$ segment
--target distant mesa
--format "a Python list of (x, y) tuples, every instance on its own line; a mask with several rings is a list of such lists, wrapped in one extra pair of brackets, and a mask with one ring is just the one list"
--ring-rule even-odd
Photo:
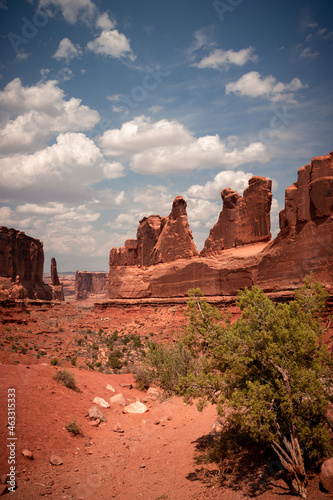
[(107, 273), (103, 272), (98, 272), (76, 271), (75, 280), (75, 300), (85, 300), (91, 298), (98, 300), (105, 299), (107, 295), (107, 286), (108, 280)]

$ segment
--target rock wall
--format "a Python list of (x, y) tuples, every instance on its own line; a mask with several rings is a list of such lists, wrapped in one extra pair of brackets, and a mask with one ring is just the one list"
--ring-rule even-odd
[(333, 153), (313, 158), (311, 163), (301, 168), (298, 172), (298, 178), (296, 182), (285, 190), (285, 208), (280, 213), (280, 233), (265, 250), (261, 261), (258, 267), (258, 280), (266, 288), (273, 290), (281, 283), (297, 286), (302, 278), (312, 271), (322, 284), (333, 285)]
[[(242, 197), (237, 193), (229, 189), (222, 191), (224, 205), (218, 222), (209, 235), (211, 245), (205, 245), (206, 250), (199, 256), (195, 254), (187, 259), (177, 259), (146, 267), (130, 266), (110, 266), (109, 279), (109, 298), (185, 297), (189, 288), (200, 287), (205, 296), (235, 295), (239, 289), (257, 284), (267, 292), (274, 291), (292, 290), (299, 286), (311, 271), (322, 284), (333, 287), (333, 152), (327, 155), (313, 158), (312, 162), (299, 170), (297, 182), (287, 189), (285, 195), (285, 207), (280, 214), (280, 233), (271, 243), (264, 241), (269, 239), (269, 209), (271, 201), (271, 182), (263, 178), (254, 178)], [(164, 224), (158, 239), (159, 242), (163, 232), (169, 236), (168, 219)], [(157, 255), (165, 255), (159, 245), (155, 244), (152, 257), (157, 247)]]
[[(28, 236), (23, 232), (2, 226), (0, 229), (0, 277), (9, 280), (14, 285), (20, 284), (27, 291), (23, 293), (30, 298), (37, 298), (47, 300), (52, 300), (52, 292), (49, 286), (43, 283), (43, 270), (44, 260), (43, 243), (39, 240)], [(3, 284), (4, 289), (9, 289)]]
[(108, 278), (106, 272), (98, 272), (76, 271), (75, 282), (75, 300), (85, 300), (97, 295), (105, 297), (107, 296), (107, 290)]
[(223, 208), (215, 225), (211, 230), (203, 249), (200, 254), (206, 256), (220, 253), (225, 249), (258, 242), (269, 241), (271, 237), (270, 228), (270, 212), (272, 197), (271, 188), (273, 183), (268, 179), (256, 176), (250, 179), (248, 188), (246, 188), (242, 196), (232, 189), (228, 188), (222, 190), (221, 195), (223, 202)]

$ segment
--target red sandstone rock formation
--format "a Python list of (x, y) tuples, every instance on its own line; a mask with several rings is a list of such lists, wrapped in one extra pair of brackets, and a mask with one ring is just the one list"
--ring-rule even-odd
[(174, 261), (178, 259), (188, 259), (199, 254), (193, 241), (192, 233), (189, 227), (186, 209), (186, 202), (180, 195), (174, 199), (171, 212), (165, 223), (151, 254), (150, 264), (156, 264)]
[(243, 197), (236, 192), (228, 188), (222, 190), (221, 195), (223, 202), (223, 208), (219, 216), (218, 221), (211, 230), (201, 254), (205, 256), (218, 253), (225, 249), (257, 242), (269, 241), (271, 237), (270, 228), (270, 212), (272, 196), (271, 190), (272, 182), (264, 177), (255, 176), (250, 179), (248, 188), (245, 189)]
[(166, 223), (167, 218), (156, 215), (151, 215), (151, 216), (143, 218), (140, 222), (137, 232), (138, 254), (137, 265), (147, 266), (151, 265), (151, 256), (155, 246), (157, 243), (163, 229)]
[(37, 298), (47, 300), (52, 300), (52, 293), (50, 287), (43, 283), (43, 268), (44, 260), (43, 243), (36, 239), (30, 237), (21, 232), (11, 228), (0, 227), (0, 276), (9, 279), (14, 283), (19, 275), (18, 281), (27, 291), (29, 298)]
[(298, 181), (286, 189), (285, 196), (285, 208), (280, 213), (280, 233), (265, 250), (263, 257), (258, 267), (258, 280), (267, 290), (274, 290), (280, 287), (282, 282), (286, 288), (296, 287), (306, 275), (312, 272), (322, 284), (333, 285), (333, 153), (313, 158), (311, 163), (301, 168), (298, 172)]
[(136, 239), (125, 240), (125, 246), (118, 248), (120, 249), (114, 248), (110, 251), (109, 266), (127, 266), (136, 265), (137, 261), (138, 249), (138, 243)]
[[(206, 247), (210, 254), (216, 251), (217, 255), (201, 255), (186, 259), (163, 263), (145, 268), (136, 266), (122, 267), (110, 266), (109, 281), (109, 298), (185, 297), (189, 289), (200, 287), (204, 295), (211, 296), (235, 295), (239, 289), (257, 284), (267, 292), (295, 289), (311, 271), (323, 285), (333, 286), (333, 152), (328, 155), (313, 158), (312, 163), (299, 169), (297, 182), (286, 190), (285, 206), (280, 215), (280, 234), (270, 243), (254, 243), (227, 249), (221, 252), (221, 246), (216, 246), (218, 250)], [(267, 212), (270, 205), (270, 183), (261, 178), (254, 178), (242, 200), (238, 194), (230, 190), (224, 192), (226, 220), (233, 222), (235, 212), (240, 222), (240, 228), (234, 226), (227, 234), (226, 242), (233, 241), (235, 245), (248, 243), (269, 237), (269, 228)], [(222, 231), (223, 225), (218, 223), (210, 242), (221, 242), (224, 238)], [(250, 208), (253, 214), (262, 214), (250, 222), (250, 230), (246, 231), (244, 222), (247, 218)], [(260, 209), (258, 213), (257, 199), (254, 193), (259, 191), (263, 196), (258, 196)], [(161, 238), (167, 222), (160, 235)]]
[(108, 280), (106, 272), (98, 272), (76, 271), (75, 284), (75, 300), (83, 300), (88, 299), (92, 297), (99, 296), (98, 298), (106, 297), (107, 293), (107, 286)]
[(57, 269), (56, 259), (53, 257), (51, 260), (51, 286), (53, 293), (53, 299), (56, 300), (64, 301), (64, 295), (63, 288), (62, 284), (61, 284), (58, 276)]
[(189, 227), (186, 210), (186, 202), (180, 195), (174, 200), (171, 212), (168, 217), (162, 217), (158, 215), (152, 215), (141, 220), (138, 227), (136, 240), (127, 240), (124, 247), (117, 248), (113, 248), (110, 253), (110, 257), (109, 261), (110, 269), (116, 266), (133, 266), (137, 265), (146, 267), (160, 263), (173, 261), (179, 259), (187, 259), (199, 254), (193, 241), (192, 233)]

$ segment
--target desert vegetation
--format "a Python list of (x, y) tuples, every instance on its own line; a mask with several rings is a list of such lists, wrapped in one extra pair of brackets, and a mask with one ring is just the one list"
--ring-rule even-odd
[(150, 343), (144, 363), (144, 369), (139, 378), (157, 382), (167, 391), (183, 395), (187, 402), (196, 401), (199, 411), (209, 402), (215, 404), (224, 423), (219, 445), (221, 468), (228, 455), (235, 452), (237, 440), (250, 447), (259, 445), (262, 449), (272, 448), (288, 473), (292, 489), (302, 498), (306, 498), (307, 472), (321, 460), (332, 453), (332, 438), (326, 415), (329, 403), (332, 399), (332, 362), (326, 347), (322, 341), (325, 327), (321, 319), (325, 306), (326, 294), (321, 285), (310, 276), (305, 280), (305, 284), (296, 291), (294, 300), (284, 303), (274, 303), (258, 286), (240, 291), (238, 295), (238, 304), (242, 312), (241, 317), (232, 324), (228, 315), (208, 304), (198, 289), (189, 291), (188, 312), (188, 325), (184, 334), (176, 344), (168, 347)]

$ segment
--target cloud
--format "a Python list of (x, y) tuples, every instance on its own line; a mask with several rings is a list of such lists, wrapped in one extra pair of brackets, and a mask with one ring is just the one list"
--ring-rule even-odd
[(22, 155), (18, 154), (0, 159), (0, 184), (6, 192), (31, 188), (45, 191), (53, 199), (57, 199), (60, 193), (62, 197), (70, 198), (73, 194), (87, 196), (87, 188), (95, 184), (104, 178), (112, 179), (124, 175), (120, 163), (108, 163), (104, 158), (101, 152), (94, 142), (81, 133), (67, 133), (58, 135), (56, 144), (45, 148), (30, 155)]
[(7, 10), (8, 10), (7, 1), (8, 0), (0, 0), (0, 9)]
[(176, 121), (170, 121), (163, 119), (154, 123), (147, 117), (144, 116), (134, 117), (133, 121), (125, 122), (120, 129), (114, 129), (106, 131), (100, 139), (100, 144), (103, 149), (105, 154), (112, 156), (124, 155), (138, 153), (144, 149), (148, 149), (163, 146), (169, 146), (187, 144), (192, 140), (192, 135), (183, 125)]
[(317, 51), (312, 50), (310, 47), (306, 47), (308, 48), (304, 48), (300, 53), (299, 56), (301, 59), (304, 58), (312, 60), (316, 60), (320, 53)]
[(87, 47), (88, 49), (96, 54), (108, 56), (113, 57), (119, 59), (124, 57), (128, 57), (132, 61), (136, 59), (136, 57), (133, 53), (129, 41), (124, 34), (118, 32), (118, 30), (103, 30), (102, 32), (95, 40), (88, 42)]
[(237, 52), (230, 50), (216, 49), (212, 51), (209, 55), (203, 58), (200, 62), (194, 63), (191, 65), (202, 69), (207, 68), (217, 69), (228, 68), (232, 64), (238, 66), (242, 66), (250, 61), (254, 62), (258, 60), (258, 56), (254, 54), (254, 47), (248, 47)]
[(79, 44), (75, 44), (75, 45), (67, 38), (63, 38), (60, 42), (57, 50), (53, 56), (52, 57), (59, 61), (64, 60), (65, 60), (67, 64), (74, 58), (82, 55), (82, 50)]
[(259, 97), (263, 97), (273, 102), (282, 101), (295, 102), (294, 97), (296, 91), (307, 87), (298, 78), (294, 78), (290, 83), (285, 84), (281, 82), (277, 82), (277, 80), (274, 76), (262, 77), (257, 71), (252, 71), (244, 75), (236, 82), (231, 82), (226, 85), (226, 94), (234, 94), (246, 96), (253, 98)]
[(107, 13), (105, 12), (97, 18), (96, 25), (97, 27), (102, 29), (103, 30), (112, 30), (116, 25), (115, 21), (111, 20), (110, 19)]
[(54, 13), (50, 6), (52, 5), (57, 7), (61, 9), (62, 14), (65, 20), (70, 24), (75, 24), (79, 18), (80, 19), (86, 22), (91, 19), (94, 14), (96, 8), (94, 3), (90, 0), (39, 0), (39, 7), (49, 8), (51, 13)]
[(58, 81), (52, 80), (41, 82), (34, 86), (28, 87), (23, 86), (20, 79), (16, 78), (6, 86), (4, 90), (0, 92), (0, 105), (2, 109), (0, 136), (0, 154), (28, 153), (43, 146), (47, 141), (61, 132), (89, 130), (97, 124), (100, 118), (98, 112), (82, 104), (80, 99), (72, 98), (66, 102), (64, 92), (57, 85)]
[(248, 185), (248, 181), (253, 175), (252, 173), (248, 173), (241, 171), (226, 170), (218, 173), (214, 178), (213, 181), (209, 181), (203, 185), (193, 185), (186, 191), (185, 196), (206, 200), (215, 200), (220, 198), (221, 190), (228, 187), (242, 194), (244, 190)]
[(235, 147), (230, 148), (218, 135), (212, 136), (205, 136), (197, 138), (179, 122), (164, 119), (154, 123), (151, 119), (144, 116), (140, 116), (122, 125), (121, 129), (108, 130), (104, 133), (99, 142), (106, 156), (129, 156), (129, 164), (132, 171), (142, 174), (162, 175), (188, 173), (196, 169), (216, 168), (221, 167), (231, 169), (252, 161), (265, 162), (268, 158), (266, 147), (260, 142), (252, 143), (240, 150)]

